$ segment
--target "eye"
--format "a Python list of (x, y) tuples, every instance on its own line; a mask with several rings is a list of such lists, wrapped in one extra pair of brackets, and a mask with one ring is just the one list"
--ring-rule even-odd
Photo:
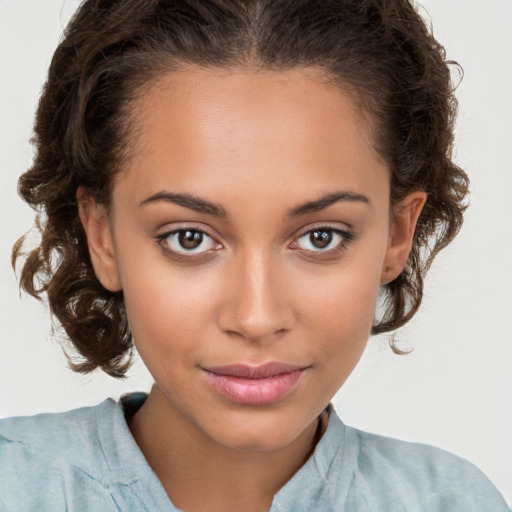
[(197, 229), (179, 229), (157, 237), (158, 243), (164, 247), (169, 252), (181, 255), (192, 255), (204, 253), (211, 250), (217, 249), (219, 245), (216, 241), (205, 232)]
[(298, 238), (294, 244), (296, 247), (306, 251), (315, 252), (328, 252), (332, 250), (341, 249), (354, 238), (351, 233), (332, 228), (325, 227), (321, 227), (308, 231)]

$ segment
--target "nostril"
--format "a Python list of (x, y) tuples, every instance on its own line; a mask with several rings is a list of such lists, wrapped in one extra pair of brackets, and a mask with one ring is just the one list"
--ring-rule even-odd
[(235, 330), (227, 330), (225, 331), (228, 336), (235, 338), (245, 338), (245, 337), (242, 333)]
[(261, 342), (272, 341), (285, 335), (290, 329), (285, 328), (281, 328), (276, 330), (268, 329), (249, 329), (246, 327), (239, 326), (241, 327), (238, 329), (224, 329), (224, 332), (230, 337), (236, 339), (246, 340), (252, 342)]

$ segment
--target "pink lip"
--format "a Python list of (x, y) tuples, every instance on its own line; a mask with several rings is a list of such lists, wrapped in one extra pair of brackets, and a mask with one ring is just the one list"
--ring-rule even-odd
[(203, 368), (208, 378), (209, 383), (213, 386), (215, 390), (225, 397), (237, 403), (252, 405), (261, 405), (275, 403), (289, 393), (298, 383), (307, 367), (276, 362), (273, 362), (258, 366), (254, 366), (242, 364), (229, 365)]

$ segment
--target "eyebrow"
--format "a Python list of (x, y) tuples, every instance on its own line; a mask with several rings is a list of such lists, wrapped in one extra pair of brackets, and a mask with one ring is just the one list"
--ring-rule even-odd
[[(224, 208), (220, 205), (187, 193), (174, 193), (165, 191), (161, 191), (154, 194), (141, 202), (138, 206), (142, 206), (160, 201), (170, 202), (179, 206), (185, 207), (201, 213), (204, 213), (223, 218), (227, 217), (227, 213)], [(318, 199), (304, 203), (290, 210), (288, 214), (291, 217), (297, 217), (322, 210), (337, 202), (343, 201), (352, 202), (361, 202), (366, 204), (370, 204), (370, 200), (364, 195), (348, 191), (341, 191), (324, 195)]]
[(138, 206), (142, 206), (160, 201), (170, 202), (180, 206), (185, 207), (198, 212), (208, 214), (219, 217), (227, 217), (227, 214), (223, 207), (207, 200), (185, 193), (174, 193), (165, 191), (161, 191), (154, 194), (141, 202)]
[(337, 202), (361, 202), (370, 205), (370, 201), (369, 198), (361, 194), (349, 191), (338, 191), (340, 192), (331, 193), (321, 197), (319, 199), (305, 203), (296, 207), (289, 211), (289, 217), (297, 217), (322, 210)]

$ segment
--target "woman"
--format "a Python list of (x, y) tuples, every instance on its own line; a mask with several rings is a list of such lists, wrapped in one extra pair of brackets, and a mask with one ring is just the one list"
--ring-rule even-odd
[[(461, 225), (467, 177), (451, 160), (454, 101), (445, 55), (408, 2), (85, 2), (72, 21), (54, 57), (36, 119), (37, 154), (33, 168), (20, 179), (20, 193), (41, 212), (42, 243), (26, 259), (20, 284), (35, 296), (46, 291), (52, 311), (83, 358), (74, 368), (85, 373), (98, 367), (115, 377), (125, 374), (133, 342), (156, 382), (150, 394), (55, 416), (7, 420), (2, 425), (2, 490), (6, 507), (33, 509), (120, 510), (344, 510), (506, 510), (506, 505), (492, 485), (472, 466), (439, 450), (373, 436), (345, 427), (328, 404), (360, 358), (369, 334), (394, 330), (409, 321), (421, 303), (423, 277), (436, 253), (451, 241)], [(381, 315), (374, 316), (379, 292), (384, 305)], [(19, 464), (16, 476), (9, 471), (15, 460)], [(35, 479), (41, 487), (27, 492)]]

